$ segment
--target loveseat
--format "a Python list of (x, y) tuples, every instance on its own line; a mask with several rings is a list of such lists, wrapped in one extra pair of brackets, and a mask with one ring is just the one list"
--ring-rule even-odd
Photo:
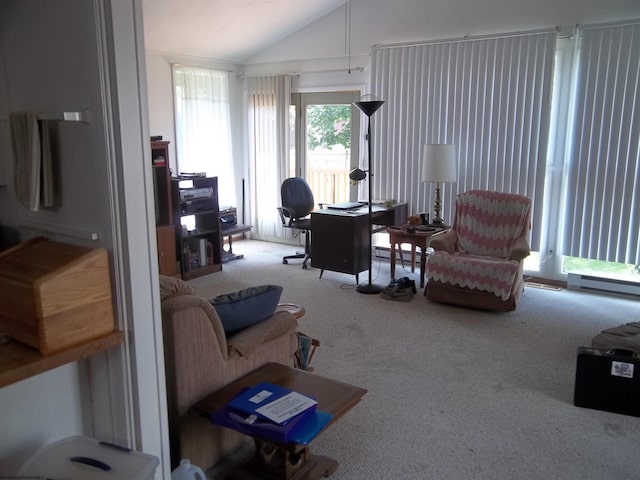
[(214, 425), (207, 419), (190, 409), (193, 404), (231, 382), (268, 362), (277, 362), (293, 366), (295, 353), (298, 347), (297, 320), (287, 311), (277, 311), (267, 319), (227, 337), (219, 317), (209, 300), (200, 297), (191, 286), (179, 279), (160, 275), (160, 285), (171, 456), (172, 469), (176, 467), (180, 460), (184, 458), (206, 470), (241, 446), (248, 438), (238, 433)]

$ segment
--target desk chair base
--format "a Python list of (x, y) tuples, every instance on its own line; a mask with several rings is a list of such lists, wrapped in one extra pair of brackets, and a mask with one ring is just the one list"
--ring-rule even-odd
[(302, 267), (303, 269), (307, 269), (307, 262), (311, 259), (310, 255), (309, 255), (305, 253), (301, 253), (297, 254), (283, 257), (283, 264), (289, 264), (288, 260), (293, 259), (304, 259), (302, 263)]
[(302, 230), (305, 235), (305, 251), (294, 254), (296, 255), (291, 255), (283, 257), (283, 264), (288, 264), (288, 260), (293, 259), (304, 259), (302, 263), (302, 269), (308, 269), (307, 264), (311, 258), (310, 251), (311, 250), (310, 245), (310, 239), (309, 230)]

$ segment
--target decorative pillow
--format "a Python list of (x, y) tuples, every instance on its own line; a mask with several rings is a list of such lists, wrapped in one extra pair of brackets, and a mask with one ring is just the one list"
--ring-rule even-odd
[(218, 296), (210, 300), (220, 319), (226, 334), (230, 335), (257, 323), (273, 315), (278, 305), (283, 288), (276, 285), (263, 285), (248, 288), (231, 293)]

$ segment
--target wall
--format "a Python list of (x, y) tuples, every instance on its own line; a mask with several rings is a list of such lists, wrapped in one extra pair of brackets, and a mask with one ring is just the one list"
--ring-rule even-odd
[[(617, 0), (613, 2), (603, 2), (599, 0), (565, 0), (561, 2), (554, 0), (485, 0), (481, 1), (467, 0), (397, 0), (393, 2), (382, 0), (351, 0), (351, 55), (365, 55), (369, 53), (372, 45), (381, 44), (414, 42), (540, 29), (544, 28), (573, 26), (580, 24), (609, 22), (640, 17), (640, 3), (635, 0)], [(262, 65), (294, 60), (345, 57), (345, 10), (341, 7), (303, 29), (278, 42), (243, 62), (246, 65)]]
[(170, 141), (169, 147), (170, 167), (173, 173), (177, 172), (176, 167), (175, 131), (174, 126), (172, 82), (171, 64), (161, 55), (147, 53), (146, 58), (147, 94), (150, 100), (149, 107), (149, 131), (152, 136), (162, 135), (164, 141)]
[[(96, 45), (89, 42), (77, 42), (78, 38), (95, 38), (92, 22), (78, 22), (77, 18), (94, 18), (92, 5), (88, 2), (73, 15), (69, 14), (70, 4), (31, 1), (19, 6), (16, 2), (3, 2), (0, 15), (3, 53), (6, 69), (3, 84), (6, 89), (3, 119), (12, 111), (59, 112), (89, 109), (94, 115), (91, 125), (78, 123), (54, 125), (60, 156), (65, 160), (58, 164), (60, 190), (59, 207), (55, 210), (32, 213), (17, 204), (10, 179), (13, 174), (9, 156), (2, 156), (1, 171), (5, 172), (8, 186), (2, 191), (0, 201), (4, 207), (2, 223), (20, 230), (29, 237), (27, 226), (33, 229), (42, 228), (63, 233), (62, 241), (79, 234), (81, 243), (86, 242), (85, 233), (96, 232), (105, 240), (104, 246), (110, 248), (110, 236), (104, 201), (108, 196), (105, 185), (98, 180), (105, 177), (107, 162), (100, 144), (103, 127), (100, 112), (100, 96), (95, 93), (100, 81), (96, 61)], [(59, 438), (81, 433), (84, 427), (81, 405), (80, 380), (77, 364), (73, 363), (0, 390), (0, 422), (3, 426), (0, 455), (0, 472), (11, 473), (33, 450)], [(3, 150), (8, 151), (8, 124), (5, 120), (2, 125), (4, 130)], [(65, 56), (57, 55), (61, 51), (70, 52)], [(78, 65), (83, 65), (82, 74), (78, 73)], [(47, 58), (56, 59), (54, 66)]]
[[(150, 453), (161, 458), (157, 478), (162, 478), (168, 467), (167, 429), (157, 271), (151, 177), (151, 169), (146, 116), (147, 105), (140, 59), (145, 54), (136, 41), (136, 32), (140, 32), (140, 0), (59, 0), (53, 3), (41, 0), (6, 0), (0, 3), (0, 146), (0, 185), (0, 223), (19, 232), (22, 240), (41, 233), (54, 240), (108, 249), (110, 254), (117, 326), (125, 332), (125, 344), (80, 362), (72, 363), (0, 389), (0, 476), (16, 474), (20, 465), (40, 448), (56, 440), (76, 434), (91, 435)], [(13, 168), (8, 143), (8, 115), (12, 111), (56, 112), (89, 111), (89, 122), (54, 124), (59, 189), (56, 208), (33, 213), (17, 204), (11, 180)]]
[[(486, 0), (482, 2), (463, 0), (400, 0), (396, 2), (352, 0), (350, 53), (346, 50), (344, 6), (338, 9), (297, 32), (274, 44), (238, 65), (222, 66), (242, 75), (301, 73), (292, 79), (293, 92), (328, 91), (359, 89), (364, 93), (368, 92), (371, 46), (375, 44), (400, 43), (507, 32), (590, 23), (614, 21), (640, 17), (640, 2), (633, 0), (617, 0), (613, 3), (596, 0), (569, 0), (562, 2), (551, 0), (534, 1), (528, 0)], [(212, 65), (209, 59), (168, 56), (160, 52), (147, 52), (149, 106), (152, 131), (173, 138), (172, 97), (169, 62), (176, 61), (203, 66)], [(236, 118), (233, 123), (240, 130), (234, 133), (234, 147), (236, 138), (242, 139), (242, 122)], [(348, 71), (349, 67), (363, 67), (364, 71), (356, 70)], [(244, 161), (244, 156), (236, 151), (238, 161)]]

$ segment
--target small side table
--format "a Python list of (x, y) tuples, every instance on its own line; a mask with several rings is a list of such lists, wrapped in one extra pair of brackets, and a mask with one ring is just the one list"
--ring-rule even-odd
[(276, 311), (286, 311), (288, 312), (297, 319), (303, 317), (306, 312), (303, 306), (291, 303), (279, 303), (277, 306)]
[(424, 288), (425, 269), (427, 256), (426, 251), (430, 244), (432, 238), (446, 231), (446, 229), (442, 229), (431, 231), (427, 231), (415, 230), (415, 232), (408, 232), (406, 226), (389, 227), (388, 230), (391, 247), (390, 254), (390, 268), (391, 278), (395, 280), (396, 248), (396, 244), (400, 249), (402, 244), (411, 244), (412, 248), (412, 256), (411, 260), (412, 264), (412, 272), (414, 271), (415, 257), (415, 251), (416, 247), (421, 249), (420, 266), (420, 288)]
[(239, 224), (228, 227), (221, 227), (221, 235), (224, 241), (224, 237), (228, 237), (228, 249), (224, 251), (224, 246), (223, 244), (222, 259), (222, 263), (226, 263), (232, 260), (240, 259), (244, 258), (242, 254), (234, 254), (232, 249), (233, 235), (242, 234), (244, 239), (244, 233), (251, 230), (252, 226)]

